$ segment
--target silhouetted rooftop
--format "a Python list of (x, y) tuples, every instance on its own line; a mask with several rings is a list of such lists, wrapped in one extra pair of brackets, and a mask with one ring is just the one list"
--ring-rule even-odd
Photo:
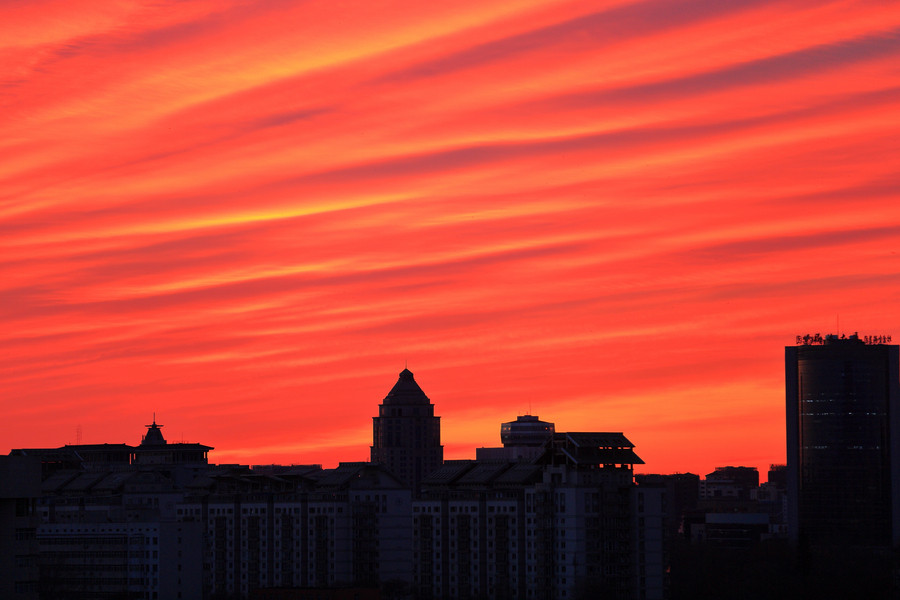
[(312, 474), (318, 488), (349, 488), (361, 485), (377, 485), (398, 488), (404, 485), (380, 464), (367, 462), (344, 462), (334, 469), (325, 469), (320, 472)]
[(450, 483), (458, 478), (463, 474), (474, 467), (477, 463), (471, 460), (456, 460), (454, 461), (447, 461), (440, 467), (424, 478), (423, 483), (429, 485), (445, 485)]
[(154, 419), (152, 425), (147, 425), (148, 431), (143, 437), (141, 442), (141, 446), (150, 445), (163, 445), (167, 443), (161, 432), (160, 425), (157, 425), (154, 414)]
[(530, 446), (539, 447), (552, 438), (555, 431), (554, 423), (542, 421), (535, 415), (522, 415), (517, 417), (516, 421), (501, 423), (501, 441), (504, 447), (511, 446)]
[(399, 375), (399, 379), (384, 399), (382, 404), (403, 405), (413, 405), (430, 404), (430, 400), (425, 394), (416, 382), (412, 372), (405, 368)]
[(542, 477), (542, 468), (538, 465), (526, 463), (518, 463), (495, 479), (495, 484), (522, 484), (531, 483), (535, 481), (540, 481)]
[(567, 432), (565, 435), (571, 442), (574, 446), (581, 447), (614, 448), (633, 448), (634, 444), (629, 441), (622, 432)]
[(459, 485), (485, 485), (492, 481), (502, 473), (510, 468), (513, 463), (476, 463), (475, 467), (464, 474), (455, 483)]

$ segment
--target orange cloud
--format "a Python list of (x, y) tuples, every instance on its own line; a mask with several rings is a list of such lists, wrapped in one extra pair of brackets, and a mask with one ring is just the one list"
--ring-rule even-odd
[(372, 418), (406, 359), (441, 415), (448, 458), (474, 456), (474, 447), (496, 445), (498, 424), (530, 409), (564, 429), (622, 430), (636, 443), (648, 471), (710, 471), (717, 465), (783, 462), (783, 348), (799, 333), (847, 328), (876, 334), (897, 331), (900, 138), (900, 11), (879, 3), (666, 2), (534, 0), (435, 4), (342, 2), (19, 3), (0, 7), (8, 35), (0, 44), (0, 314), (6, 330), (0, 348), (0, 388), (7, 417), (1, 433), (9, 448), (71, 443), (80, 424), (86, 442), (135, 442), (154, 410), (170, 436), (214, 445), (213, 461), (255, 463), (333, 463), (367, 458)]

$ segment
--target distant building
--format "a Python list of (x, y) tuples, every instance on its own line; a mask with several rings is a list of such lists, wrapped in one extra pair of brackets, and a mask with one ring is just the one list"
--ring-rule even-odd
[(36, 505), (40, 493), (41, 463), (37, 458), (21, 456), (0, 456), (0, 575), (0, 598), (12, 600), (37, 600), (39, 590), (39, 575), (38, 566), (39, 548), (36, 533), (39, 522)]
[(802, 539), (814, 545), (897, 547), (900, 543), (900, 356), (897, 345), (888, 345), (883, 338), (864, 340), (855, 334), (847, 337), (833, 335), (798, 338), (798, 345), (785, 348), (787, 439), (788, 526), (792, 540)]
[[(211, 597), (236, 598), (260, 597), (260, 590), (271, 588), (374, 588), (391, 583), (401, 587), (409, 585), (412, 555), (410, 490), (381, 465), (369, 463), (341, 463), (337, 468), (324, 470), (305, 467), (276, 474), (256, 473), (242, 466), (213, 469), (192, 484), (190, 493), (177, 508), (179, 525), (195, 525), (202, 530), (202, 546), (198, 554), (204, 557), (204, 594)], [(323, 591), (321, 597), (334, 597)]]
[[(197, 523), (176, 523), (176, 504), (184, 498), (187, 487), (198, 475), (210, 469), (206, 457), (210, 446), (183, 443), (167, 444), (154, 420), (140, 446), (121, 444), (68, 445), (54, 449), (14, 449), (6, 460), (30, 460), (35, 464), (35, 485), (36, 517), (31, 539), (37, 550), (34, 566), (38, 573), (35, 584), (41, 598), (89, 600), (96, 598), (131, 598), (149, 600), (164, 598), (199, 598), (202, 592), (201, 530)], [(24, 489), (22, 482), (16, 481), (13, 486)], [(0, 597), (20, 598), (0, 593)]]
[(538, 416), (526, 415), (517, 417), (516, 421), (502, 423), (500, 434), (503, 447), (476, 448), (476, 459), (486, 461), (509, 461), (532, 460), (544, 453), (544, 448), (553, 438), (555, 427), (554, 423), (539, 420)]
[(173, 599), (336, 598), (534, 600), (623, 599), (665, 599), (668, 585), (666, 546), (667, 487), (650, 483), (635, 485), (632, 467), (643, 462), (622, 432), (554, 432), (553, 425), (529, 416), (511, 423), (503, 450), (528, 448), (530, 459), (443, 462), (438, 416), (408, 370), (403, 371), (374, 418), (373, 462), (342, 463), (334, 470), (318, 465), (265, 465), (252, 469), (244, 465), (207, 465), (208, 445), (167, 443), (154, 419), (140, 445), (114, 444), (75, 445), (52, 449), (17, 449), (0, 464), (0, 598), (88, 600), (99, 598)]
[(400, 374), (397, 382), (379, 406), (379, 415), (373, 418), (373, 443), (370, 454), (372, 463), (381, 463), (391, 472), (415, 491), (424, 477), (441, 466), (443, 459), (443, 447), (440, 440), (440, 417), (434, 415), (434, 406), (416, 382), (411, 371), (404, 369)]
[(762, 512), (707, 512), (702, 515), (702, 521), (691, 524), (691, 538), (693, 542), (700, 542), (724, 549), (747, 549), (754, 546), (764, 539), (772, 537), (773, 533), (773, 526), (770, 514)]
[(544, 446), (548, 441), (553, 439), (555, 424), (539, 420), (538, 416), (529, 415), (517, 416), (516, 421), (502, 423), (501, 428), (501, 442), (504, 447), (517, 446), (528, 446), (537, 447)]
[(785, 490), (787, 489), (787, 465), (783, 464), (771, 464), (767, 476), (767, 482), (780, 489)]
[(132, 450), (132, 463), (140, 465), (204, 465), (208, 463), (208, 452), (214, 448), (197, 443), (167, 443), (161, 431), (162, 426), (157, 424), (154, 417), (152, 424), (146, 426), (148, 430), (142, 439), (141, 444)]
[(716, 468), (714, 472), (707, 474), (705, 480), (701, 481), (699, 489), (701, 500), (720, 500), (724, 499), (743, 500), (755, 500), (757, 489), (759, 485), (759, 474), (756, 467), (742, 467), (726, 466)]
[(636, 474), (634, 478), (637, 485), (644, 488), (653, 487), (662, 487), (665, 491), (665, 512), (666, 538), (670, 543), (688, 537), (689, 533), (684, 526), (685, 516), (696, 511), (699, 499), (700, 478), (698, 474), (686, 473), (678, 473), (674, 474)]
[(154, 417), (152, 424), (146, 426), (148, 430), (138, 446), (121, 443), (86, 444), (68, 445), (58, 448), (33, 448), (13, 449), (10, 455), (29, 456), (40, 459), (44, 478), (58, 470), (84, 469), (89, 470), (117, 470), (128, 469), (133, 465), (153, 465), (167, 469), (198, 468), (208, 464), (208, 452), (214, 448), (198, 443), (188, 443), (184, 442), (168, 443), (161, 432), (162, 425), (157, 424)]

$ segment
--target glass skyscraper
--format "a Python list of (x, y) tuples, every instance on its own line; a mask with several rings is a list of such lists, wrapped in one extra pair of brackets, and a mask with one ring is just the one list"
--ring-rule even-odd
[(798, 338), (798, 345), (785, 348), (788, 487), (788, 524), (791, 538), (821, 546), (897, 546), (900, 541), (900, 425), (900, 354), (897, 346), (885, 344), (886, 338), (862, 339), (855, 334), (847, 337), (834, 335)]

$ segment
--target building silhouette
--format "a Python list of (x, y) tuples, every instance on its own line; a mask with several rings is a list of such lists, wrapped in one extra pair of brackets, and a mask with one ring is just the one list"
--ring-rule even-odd
[[(175, 506), (184, 500), (188, 489), (210, 471), (207, 454), (212, 447), (194, 443), (167, 443), (155, 419), (137, 447), (125, 443), (67, 445), (59, 448), (13, 449), (7, 460), (32, 460), (38, 481), (35, 488), (37, 525), (32, 536), (38, 550), (34, 566), (38, 573), (35, 589), (40, 598), (87, 600), (98, 598), (201, 598), (203, 593), (203, 562), (197, 558), (201, 555), (201, 529), (198, 523), (178, 521)], [(0, 594), (2, 598), (26, 597)]]
[(0, 575), (0, 598), (18, 600), (37, 600), (40, 580), (38, 571), (39, 547), (37, 537), (37, 529), (40, 523), (36, 508), (41, 489), (41, 463), (36, 457), (12, 456), (0, 456)]
[(443, 447), (440, 441), (440, 417), (434, 415), (434, 406), (416, 382), (411, 371), (404, 369), (399, 375), (399, 379), (379, 406), (379, 415), (373, 418), (373, 443), (370, 454), (371, 462), (382, 464), (403, 482), (417, 490), (420, 483), (427, 475), (440, 467), (443, 461)]
[(517, 417), (516, 421), (502, 423), (501, 428), (501, 441), (504, 447), (515, 446), (543, 446), (548, 440), (552, 439), (555, 428), (554, 423), (541, 421), (537, 415), (523, 415)]
[(791, 539), (812, 546), (896, 547), (900, 542), (900, 373), (898, 346), (885, 344), (886, 338), (864, 339), (855, 334), (848, 337), (833, 335), (798, 338), (798, 345), (785, 348), (787, 440), (788, 527)]
[(167, 442), (154, 418), (139, 446), (115, 443), (14, 450), (0, 465), (0, 530), (5, 534), (4, 554), (16, 558), (3, 564), (0, 598), (93, 600), (97, 598), (201, 598), (324, 597), (339, 590), (397, 600), (475, 599), (572, 600), (600, 597), (625, 600), (666, 598), (668, 582), (665, 540), (666, 488), (635, 484), (633, 466), (643, 462), (622, 432), (551, 432), (529, 457), (442, 462), (438, 417), (410, 371), (404, 370), (374, 419), (373, 462), (342, 463), (330, 470), (317, 465), (209, 465), (206, 455), (211, 446)]
[(541, 421), (537, 415), (521, 415), (514, 421), (501, 423), (500, 436), (503, 447), (482, 447), (476, 449), (476, 460), (514, 461), (534, 460), (544, 452), (544, 446), (553, 439), (555, 428), (555, 423)]
[(666, 586), (664, 547), (665, 489), (634, 485), (633, 466), (644, 462), (635, 454), (633, 444), (620, 432), (573, 432), (553, 434), (536, 460), (451, 460), (424, 480), (420, 496), (413, 503), (413, 597), (424, 600), (468, 598), (539, 600), (665, 598)]

